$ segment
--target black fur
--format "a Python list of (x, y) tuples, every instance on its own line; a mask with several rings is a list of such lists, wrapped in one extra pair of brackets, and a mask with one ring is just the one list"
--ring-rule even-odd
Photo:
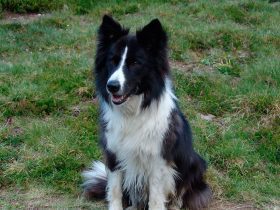
[(206, 170), (207, 166), (205, 161), (193, 150), (192, 141), (192, 136), (190, 127), (188, 123), (179, 109), (178, 107), (177, 110), (174, 110), (170, 118), (170, 125), (168, 130), (165, 136), (164, 144), (162, 153), (164, 158), (171, 164), (174, 165), (179, 175), (176, 181), (176, 192), (178, 197), (183, 191), (183, 206), (192, 209), (198, 209), (206, 206), (209, 201), (211, 192), (208, 186), (205, 182), (203, 176)]
[[(124, 93), (129, 95), (134, 94), (144, 94), (144, 99), (142, 105), (142, 109), (148, 108), (152, 101), (157, 101), (165, 89), (165, 78), (169, 76), (169, 69), (167, 53), (167, 36), (158, 19), (153, 20), (143, 28), (137, 31), (135, 35), (128, 35), (129, 30), (124, 28), (110, 17), (105, 15), (98, 32), (98, 44), (95, 62), (95, 70), (96, 86), (98, 94), (106, 103), (110, 104), (109, 96), (106, 89), (106, 83), (117, 67), (116, 63), (119, 63), (124, 47), (128, 47), (127, 59), (124, 71), (126, 76), (126, 85), (124, 89)], [(187, 207), (191, 209), (198, 209), (207, 205), (211, 196), (211, 192), (203, 177), (207, 167), (206, 162), (194, 151), (192, 143), (192, 136), (190, 127), (177, 105), (170, 116), (170, 123), (169, 128), (166, 132), (162, 149), (162, 156), (178, 173), (176, 180), (176, 196), (182, 196), (183, 200), (183, 207)], [(112, 171), (118, 169), (118, 161), (115, 154), (108, 150), (106, 146), (106, 140), (103, 134), (106, 129), (106, 123), (101, 122), (101, 141), (106, 159), (107, 167)], [(130, 203), (128, 192), (124, 192), (124, 204), (129, 205)], [(105, 193), (105, 186), (103, 181), (96, 191)], [(90, 195), (94, 196), (94, 191), (89, 187), (84, 190), (88, 190)], [(171, 197), (170, 204), (173, 201)]]
[(149, 106), (152, 100), (157, 100), (160, 96), (164, 87), (164, 76), (169, 73), (169, 68), (167, 60), (167, 53), (166, 49), (167, 43), (167, 37), (158, 20), (156, 19), (142, 29), (137, 31), (136, 36), (128, 35), (128, 29), (124, 29), (110, 17), (105, 15), (102, 23), (98, 32), (98, 44), (95, 62), (95, 67), (96, 85), (99, 95), (108, 102), (108, 94), (106, 88), (106, 84), (109, 77), (117, 67), (114, 63), (119, 60), (123, 52), (122, 50), (125, 45), (130, 49), (134, 49), (128, 51), (128, 61), (126, 71), (128, 83), (125, 88), (127, 94), (139, 94), (144, 93), (145, 98), (142, 107), (145, 108)]
[[(105, 137), (106, 136), (102, 135), (101, 141), (101, 145), (103, 149), (104, 157), (105, 157), (106, 165), (111, 171), (115, 171), (115, 170), (119, 169), (118, 162), (117, 158), (116, 160), (116, 155), (107, 148), (107, 142)], [(104, 134), (104, 129), (102, 133), (102, 134)]]
[(106, 195), (106, 191), (107, 181), (108, 180), (104, 179), (97, 178), (95, 183), (85, 183), (82, 185), (84, 192), (84, 196), (88, 199), (94, 199), (92, 198), (99, 199), (105, 199)]
[(98, 32), (98, 42), (96, 55), (95, 62), (95, 74), (99, 76), (97, 77), (96, 78), (96, 87), (101, 87), (97, 89), (99, 93), (107, 102), (108, 100), (108, 94), (105, 87), (104, 86), (107, 82), (106, 78), (108, 78), (108, 72), (106, 69), (106, 64), (108, 57), (109, 50), (113, 43), (114, 43), (119, 39), (124, 36), (128, 34), (129, 30), (124, 28), (118, 23), (115, 21), (109, 16), (105, 15), (103, 18), (102, 24), (100, 26)]

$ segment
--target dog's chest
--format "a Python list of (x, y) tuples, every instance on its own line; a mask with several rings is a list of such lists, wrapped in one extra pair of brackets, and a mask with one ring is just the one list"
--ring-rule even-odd
[(111, 113), (111, 119), (108, 121), (105, 135), (107, 139), (107, 148), (115, 154), (117, 159), (124, 174), (123, 179), (123, 187), (130, 192), (130, 195), (136, 199), (146, 200), (148, 196), (146, 192), (148, 187), (149, 178), (155, 168), (159, 167), (161, 168), (165, 168), (165, 162), (162, 157), (161, 153), (162, 149), (162, 143), (169, 124), (169, 113), (142, 113), (136, 117), (130, 118), (119, 116), (118, 115), (114, 116), (115, 113)]
[(138, 114), (127, 116), (113, 109), (107, 109), (103, 116), (106, 123), (105, 136), (107, 140), (107, 148), (116, 155), (117, 159), (121, 164), (122, 167), (127, 169), (137, 167), (139, 170), (148, 172), (154, 162), (161, 158), (162, 143), (169, 126), (169, 117), (172, 107), (172, 101), (168, 103), (163, 99), (164, 103), (157, 104), (153, 104), (147, 109)]
[(123, 171), (123, 186), (129, 193), (131, 199), (138, 203), (140, 201), (147, 201), (148, 194), (146, 193), (150, 186), (150, 181), (153, 183), (152, 177), (162, 175), (167, 178), (164, 182), (171, 184), (169, 188), (172, 189), (173, 177), (173, 172), (162, 157), (162, 148), (165, 135), (168, 131), (170, 119), (170, 115), (172, 111), (176, 107), (172, 96), (171, 91), (165, 91), (159, 100), (154, 102), (147, 108), (139, 112), (135, 112), (132, 110), (137, 110), (137, 104), (141, 104), (141, 98), (135, 98), (136, 103), (130, 102), (125, 107), (118, 109), (114, 107), (103, 106), (103, 119), (106, 123), (105, 132), (104, 134), (107, 141), (107, 149), (114, 153), (121, 170)]
[(131, 117), (131, 118), (112, 115), (110, 121), (108, 121), (106, 130), (105, 135), (107, 139), (107, 145), (108, 149), (115, 153), (119, 161), (127, 162), (129, 160), (134, 160), (140, 163), (142, 162), (144, 163), (148, 160), (156, 157), (160, 155), (162, 143), (165, 134), (168, 127), (168, 117), (151, 115), (142, 115), (135, 117)]

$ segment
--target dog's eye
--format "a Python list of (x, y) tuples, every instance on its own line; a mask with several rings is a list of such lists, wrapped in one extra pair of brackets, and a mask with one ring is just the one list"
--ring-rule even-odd
[(127, 61), (127, 65), (130, 66), (135, 66), (139, 64), (140, 63), (136, 60), (132, 59), (128, 59)]

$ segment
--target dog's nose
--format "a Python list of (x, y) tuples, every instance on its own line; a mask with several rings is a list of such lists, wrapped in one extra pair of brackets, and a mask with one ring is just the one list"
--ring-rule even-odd
[(107, 89), (112, 93), (115, 93), (119, 91), (120, 89), (120, 85), (119, 81), (115, 80), (111, 80), (113, 81), (108, 81), (107, 85)]

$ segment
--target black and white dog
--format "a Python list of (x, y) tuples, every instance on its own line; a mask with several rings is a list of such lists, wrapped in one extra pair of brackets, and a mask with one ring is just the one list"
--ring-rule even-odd
[(211, 191), (203, 178), (206, 168), (206, 162), (193, 150), (191, 128), (178, 107), (176, 98), (172, 90), (167, 53), (167, 36), (158, 19), (154, 19), (142, 29), (137, 31), (135, 35), (130, 35), (129, 30), (124, 28), (117, 22), (110, 17), (105, 15), (98, 32), (98, 44), (95, 65), (96, 88), (98, 93), (101, 111), (101, 141), (106, 161), (106, 166), (100, 162), (94, 162), (91, 170), (83, 172), (85, 180), (83, 185), (85, 194), (89, 197), (107, 198), (110, 210), (135, 209), (146, 209), (155, 210), (188, 208), (193, 209), (199, 209), (206, 206), (211, 196)]

